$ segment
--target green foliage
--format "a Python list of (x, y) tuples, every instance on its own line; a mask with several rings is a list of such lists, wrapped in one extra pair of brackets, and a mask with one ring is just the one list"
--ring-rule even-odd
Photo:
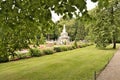
[(88, 43), (82, 43), (84, 44), (79, 44), (78, 47), (81, 48), (88, 46), (90, 46), (90, 44)]
[[(92, 24), (90, 23), (91, 25), (90, 30), (91, 34), (90, 34), (93, 39), (97, 45), (97, 47), (102, 47), (102, 48), (107, 46), (108, 45), (112, 42), (113, 42), (113, 48), (117, 47), (116, 46), (116, 42), (119, 37), (118, 36), (120, 32), (120, 27), (118, 23), (120, 22), (118, 18), (119, 17), (118, 14), (120, 15), (120, 10), (119, 12), (120, 7), (119, 5), (120, 1), (118, 0), (111, 1), (113, 0), (111, 0), (107, 5), (107, 6), (101, 9), (100, 7), (95, 9), (96, 10), (93, 10), (91, 15), (93, 16), (92, 20)], [(106, 1), (109, 1), (107, 0), (105, 0), (105, 3), (106, 5)], [(103, 1), (104, 2), (103, 0), (100, 1)]]
[(54, 52), (54, 50), (50, 49), (47, 49), (43, 50), (43, 53), (47, 55), (53, 54)]
[[(57, 24), (52, 24), (51, 27), (47, 28), (46, 31), (43, 32), (43, 34), (46, 38), (48, 40), (57, 40), (59, 35), (60, 35), (61, 30), (60, 26), (56, 25)], [(48, 27), (47, 25), (46, 27)]]
[(68, 46), (68, 50), (73, 50), (73, 47), (72, 46)]
[(43, 55), (43, 54), (39, 49), (35, 48), (34, 49), (30, 49), (30, 53), (32, 57), (38, 57)]
[(8, 51), (7, 53), (6, 48), (1, 45), (1, 44), (0, 42), (1, 47), (0, 45), (0, 62), (5, 62), (9, 61), (8, 55), (9, 57)]
[(71, 50), (78, 48), (81, 48), (92, 45), (91, 43), (84, 43), (78, 44), (76, 40), (73, 44), (74, 45), (68, 46), (62, 46), (54, 47), (54, 51), (57, 52), (59, 52)]
[(73, 0), (75, 1), (70, 0), (66, 1), (68, 0), (50, 0), (52, 1), (46, 0), (26, 0), (28, 1), (23, 0), (15, 1), (11, 0), (9, 0), (4, 1), (0, 1), (0, 5), (1, 11), (0, 9), (1, 16), (0, 14), (1, 18), (1, 22), (2, 21), (5, 19), (6, 22), (4, 22), (5, 24), (10, 25), (11, 25), (11, 27), (14, 25), (18, 25), (22, 23), (26, 23), (27, 20), (37, 23), (44, 23), (51, 20), (51, 10), (55, 11), (59, 16), (59, 14), (63, 15), (65, 14), (70, 16), (71, 18), (74, 12), (75, 15), (77, 8), (78, 10), (79, 8), (79, 12), (83, 12), (86, 8), (86, 1), (84, 0)]
[(29, 53), (17, 53), (17, 56), (19, 59), (23, 59), (31, 57), (31, 54)]
[(69, 49), (68, 46), (60, 46), (58, 47), (54, 47), (54, 50), (57, 52), (67, 51)]
[(109, 5), (109, 1), (111, 0), (97, 0), (99, 1), (98, 5), (100, 9), (101, 7), (101, 9), (108, 6)]
[(54, 47), (54, 50), (57, 52), (61, 52), (62, 51), (61, 47)]
[[(108, 26), (109, 22), (105, 22), (105, 20), (103, 20), (99, 23), (97, 23), (99, 24), (94, 27), (96, 28), (93, 28), (93, 32), (95, 35), (95, 42), (97, 45), (97, 47), (106, 47), (109, 43), (111, 39), (112, 35), (111, 37), (111, 30), (109, 26), (108, 28), (109, 24)], [(105, 16), (104, 15), (104, 17), (105, 17)], [(107, 19), (106, 18), (106, 20), (107, 20)], [(107, 25), (107, 23), (108, 23), (108, 24)]]
[(73, 46), (77, 48), (78, 46), (76, 39)]
[(1, 42), (0, 46), (2, 46), (7, 53), (8, 51), (10, 55), (11, 54), (14, 58), (15, 52), (17, 50), (19, 50), (23, 48), (28, 48), (28, 44), (30, 44), (30, 41), (29, 41), (31, 37), (33, 38), (31, 35), (32, 32), (31, 31), (29, 28), (26, 30), (27, 27), (23, 26), (25, 27), (19, 27), (21, 26), (17, 27), (16, 25), (17, 29), (14, 29), (8, 28), (8, 30), (3, 29), (5, 28), (0, 28), (4, 31), (1, 31), (2, 36), (1, 37)]
[(8, 62), (9, 61), (8, 54), (6, 53), (1, 53), (0, 51), (0, 63), (3, 62)]
[(73, 45), (72, 48), (74, 49), (78, 48), (77, 47)]
[(64, 46), (62, 47), (61, 48), (62, 51), (67, 51), (68, 50), (68, 46)]

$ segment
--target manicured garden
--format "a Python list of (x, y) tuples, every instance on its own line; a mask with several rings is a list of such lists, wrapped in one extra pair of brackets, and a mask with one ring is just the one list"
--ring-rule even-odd
[(94, 80), (100, 71), (102, 71), (117, 50), (119, 45), (116, 43), (120, 43), (120, 17), (119, 19), (120, 13), (120, 0), (1, 0), (0, 3), (0, 80)]
[(15, 51), (14, 56), (12, 55), (8, 55), (4, 57), (0, 57), (0, 63), (3, 62), (14, 61), (22, 59), (30, 58), (34, 57), (38, 57), (42, 56), (49, 55), (59, 52), (67, 51), (79, 48), (87, 47), (88, 46), (93, 45), (93, 43), (79, 43), (81, 42), (78, 43), (74, 42), (74, 44), (66, 45), (55, 45), (51, 47), (45, 47), (41, 48), (40, 46), (42, 45), (36, 47), (32, 47), (27, 49), (24, 49), (20, 51), (21, 50)]
[(116, 51), (115, 49), (111, 49), (110, 47), (104, 50), (97, 49), (93, 44), (92, 46), (88, 46), (88, 47), (71, 50), (70, 51), (60, 52), (50, 55), (48, 55), (40, 57), (36, 57), (28, 59), (22, 59), (22, 60), (5, 63), (1, 63), (0, 66), (0, 80), (93, 80), (94, 75), (94, 71), (98, 71), (104, 67), (104, 66), (113, 55)]

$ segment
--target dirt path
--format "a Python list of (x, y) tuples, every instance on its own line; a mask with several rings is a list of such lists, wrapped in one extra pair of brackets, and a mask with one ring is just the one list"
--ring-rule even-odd
[(101, 73), (97, 78), (97, 80), (120, 80), (120, 48), (115, 54), (110, 62), (107, 66)]

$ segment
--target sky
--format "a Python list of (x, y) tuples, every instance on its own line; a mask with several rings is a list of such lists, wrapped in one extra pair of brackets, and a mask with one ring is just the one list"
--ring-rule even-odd
[[(90, 1), (92, 0), (87, 0), (87, 10), (90, 10), (96, 7), (97, 5), (97, 3), (94, 3)], [(52, 12), (52, 20), (55, 22), (59, 20), (60, 20), (61, 16), (59, 16), (55, 13), (54, 12), (53, 10)]]

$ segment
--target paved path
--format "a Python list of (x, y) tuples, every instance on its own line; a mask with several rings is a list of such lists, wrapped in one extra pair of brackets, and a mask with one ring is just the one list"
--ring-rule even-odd
[(120, 80), (120, 48), (115, 54), (110, 62), (107, 66), (101, 73), (97, 78), (97, 80)]

